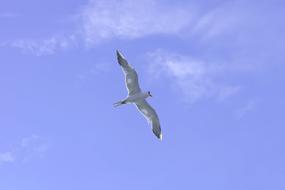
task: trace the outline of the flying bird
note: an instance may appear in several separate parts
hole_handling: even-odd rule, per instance
[[[162,140],[162,134],[159,120],[158,116],[156,112],[150,105],[146,100],[148,97],[152,97],[150,91],[144,92],[140,89],[139,85],[138,76],[136,72],[132,67],[127,61],[121,53],[117,50],[116,53],[118,62],[122,69],[125,76],[125,81],[126,87],[128,91],[128,96],[124,99],[115,103],[114,104],[114,108],[115,107],[126,104],[135,104],[135,105],[139,111],[148,121],[151,124],[152,130],[156,137]]]

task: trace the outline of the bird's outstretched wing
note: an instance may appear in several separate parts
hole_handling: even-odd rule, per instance
[[[153,133],[157,136],[156,137],[162,140],[162,133],[161,131],[159,119],[157,113],[155,111],[148,103],[145,99],[144,99],[135,103],[137,108],[150,123],[151,124]]]
[[[141,92],[141,90],[139,86],[137,73],[136,72],[128,63],[127,61],[121,53],[118,50],[116,51],[117,55],[118,62],[122,68],[125,75],[125,82],[128,92],[129,95],[131,95],[135,94],[139,92]]]

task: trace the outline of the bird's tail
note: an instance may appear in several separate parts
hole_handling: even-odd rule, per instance
[[[124,101],[119,101],[115,103],[112,105],[115,107],[117,107],[121,105],[126,104],[126,102]]]

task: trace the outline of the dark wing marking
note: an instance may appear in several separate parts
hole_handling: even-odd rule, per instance
[[[129,65],[127,61],[121,53],[118,50],[116,51],[117,55],[118,62],[122,68],[125,75],[125,82],[128,92],[129,95],[131,95],[135,94],[139,92],[141,92],[141,90],[139,86],[138,77],[136,71]]]

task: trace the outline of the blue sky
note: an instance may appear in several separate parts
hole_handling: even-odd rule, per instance
[[[1,98],[0,103],[0,189],[23,190],[132,189],[171,189],[220,190],[285,189],[284,112],[285,55],[283,49],[285,41],[284,1],[249,1],[241,0],[229,1],[219,0],[197,1],[143,0],[139,1],[123,0],[81,0],[43,1],[31,0],[21,1],[9,0],[0,2],[0,54],[1,58],[0,71]],[[152,91],[153,97],[149,101],[157,111],[160,118],[164,138],[162,142],[156,139],[145,120],[132,105],[124,106],[114,109],[111,104],[127,96],[122,72],[117,63],[115,55],[116,48],[120,50],[139,73],[141,88]]]

